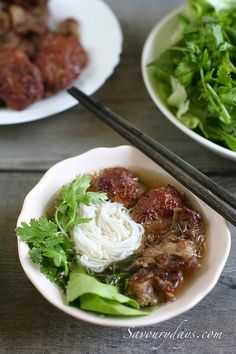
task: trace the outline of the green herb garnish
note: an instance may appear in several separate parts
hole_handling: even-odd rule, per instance
[[[77,176],[73,182],[67,185],[63,186],[55,207],[55,217],[51,219],[44,217],[39,218],[38,220],[32,219],[29,224],[23,222],[16,230],[17,235],[25,242],[29,245],[30,249],[29,253],[33,262],[40,265],[41,270],[50,280],[55,282],[64,289],[68,280],[71,263],[75,256],[74,245],[71,241],[70,236],[70,232],[73,227],[81,223],[85,223],[91,220],[84,218],[79,218],[77,214],[79,203],[88,205],[106,200],[106,193],[86,192],[90,185],[90,181],[88,177],[84,175],[82,176]]]
[[[179,17],[179,27],[177,42],[149,65],[156,79],[159,92],[166,103],[181,122],[189,128],[199,133],[205,137],[236,152],[236,1],[194,0],[189,0],[188,10]]]

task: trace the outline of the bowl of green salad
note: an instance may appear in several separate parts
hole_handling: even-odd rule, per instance
[[[190,192],[150,159],[134,147],[128,146],[120,146],[112,148],[97,148],[75,157],[64,160],[51,167],[26,197],[18,220],[16,230],[20,262],[25,273],[37,289],[52,305],[77,319],[99,325],[116,327],[143,326],[155,324],[177,316],[193,307],[209,293],[216,284],[223,269],[229,253],[231,241],[229,229],[224,219]]]
[[[149,93],[155,104],[169,120],[190,137],[212,151],[232,160],[236,160],[236,2],[232,0],[189,0],[187,5],[176,9],[160,21],[152,30],[145,43],[142,55],[142,71],[144,82]]]

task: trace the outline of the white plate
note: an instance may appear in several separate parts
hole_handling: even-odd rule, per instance
[[[128,146],[121,146],[114,148],[99,148],[91,150],[81,155],[60,162],[49,169],[39,182],[27,196],[24,202],[22,210],[16,226],[20,226],[23,221],[28,223],[31,218],[39,218],[43,214],[45,207],[52,197],[64,184],[68,183],[74,179],[76,175],[94,172],[107,167],[123,166],[134,170],[141,169],[147,172],[149,176],[155,176],[166,183],[174,186],[180,191],[184,192],[194,207],[198,209],[204,217],[208,226],[207,230],[208,240],[208,253],[204,267],[191,284],[178,295],[176,301],[165,304],[149,315],[135,318],[130,317],[126,318],[109,317],[101,316],[78,309],[78,308],[67,306],[65,302],[65,297],[57,286],[51,282],[42,274],[37,266],[33,264],[28,254],[29,249],[27,244],[18,240],[18,250],[21,264],[27,276],[42,295],[52,304],[64,312],[76,318],[92,323],[100,325],[117,327],[140,326],[150,325],[164,321],[180,314],[188,310],[194,306],[210,292],[216,284],[225,264],[229,253],[231,241],[230,233],[225,221],[222,217],[191,193],[160,167],[150,159],[134,147]],[[217,304],[218,308],[223,304]]]
[[[89,63],[78,79],[74,81],[74,85],[86,93],[91,94],[101,87],[112,73],[119,62],[122,48],[122,32],[118,20],[109,7],[101,0],[51,0],[49,3],[51,14],[52,22],[56,22],[71,17],[78,19],[80,26],[81,41],[89,57]],[[61,112],[74,106],[79,103],[63,90],[53,96],[34,104],[22,111],[17,111],[6,108],[0,109],[0,125],[16,124],[40,119]]]
[[[181,7],[176,9],[161,20],[153,29],[148,36],[143,49],[141,62],[143,79],[150,96],[156,105],[169,120],[181,130],[190,137],[212,151],[222,156],[236,161],[236,152],[234,152],[217,144],[210,141],[191,130],[181,123],[163,102],[161,98],[158,93],[157,88],[156,81],[153,76],[150,69],[147,68],[147,65],[151,62],[163,52],[171,46],[171,39],[173,34],[176,30],[178,22],[178,15],[184,11],[185,7]]]

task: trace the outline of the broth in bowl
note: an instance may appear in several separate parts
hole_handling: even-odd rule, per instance
[[[41,272],[49,279],[57,284],[65,294],[67,304],[81,309],[106,315],[121,316],[144,316],[161,304],[175,300],[176,294],[183,290],[201,269],[205,253],[206,237],[206,226],[201,214],[184,195],[173,186],[156,177],[148,178],[148,173],[122,167],[112,167],[99,170],[92,174],[78,175],[71,183],[64,185],[54,198],[47,204],[45,215],[37,220],[33,219],[27,224],[23,223],[17,229],[18,236],[30,246],[29,254],[33,262],[39,264]]]
[[[42,216],[50,218],[48,232],[58,231],[58,227],[53,226],[53,212],[55,215],[55,203],[50,201],[54,200],[57,204],[65,185],[69,186],[76,176],[80,177],[87,176],[90,180],[106,169],[120,167],[128,169],[137,176],[139,180],[145,188],[145,194],[148,190],[164,187],[171,185],[189,203],[188,207],[201,215],[203,222],[206,226],[204,246],[202,256],[197,259],[201,266],[190,272],[185,271],[183,284],[174,293],[176,300],[164,303],[142,307],[130,292],[126,293],[126,287],[118,289],[119,284],[108,284],[104,278],[98,276],[99,272],[90,271],[79,262],[81,255],[77,255],[76,259],[77,263],[70,262],[70,266],[66,268],[68,261],[64,263],[60,273],[55,272],[53,268],[43,268],[44,273],[40,272],[40,264],[34,264],[28,254],[32,249],[26,242],[22,242],[22,237],[18,237],[18,249],[20,261],[25,273],[40,293],[53,305],[65,313],[78,319],[98,325],[115,327],[148,326],[170,319],[192,308],[210,292],[216,284],[222,271],[228,256],[231,242],[230,233],[225,220],[213,210],[179,183],[159,166],[133,146],[120,146],[113,148],[97,148],[72,158],[64,160],[51,167],[26,197],[17,223],[18,227],[29,225],[32,219],[39,220]],[[131,246],[132,254],[119,262],[114,262],[113,271],[117,271],[118,265],[127,266],[134,263],[135,253],[140,249]],[[65,248],[67,257],[71,259],[76,255],[74,242],[67,242]],[[47,274],[54,277],[59,273],[62,277],[58,278],[63,286],[59,286],[53,281],[48,280],[43,274],[49,269],[52,271]],[[128,211],[129,220],[136,223],[139,230],[145,226],[132,219],[132,207],[126,208],[120,203],[126,216]],[[50,203],[52,207],[52,214],[45,216],[45,210]],[[54,259],[58,262],[65,260],[59,252],[60,257]],[[107,275],[111,270],[109,265],[103,272]],[[120,270],[118,280],[127,273]],[[73,206],[71,198],[67,199],[68,193],[63,196]],[[35,259],[42,260],[34,250]],[[65,218],[62,226],[67,224],[69,220]],[[57,251],[61,250],[58,245],[54,245]],[[57,219],[61,222],[64,213]],[[76,189],[79,194],[81,200],[81,190]],[[30,228],[28,236],[33,235]],[[87,228],[88,224],[83,223],[83,227]],[[63,280],[67,275],[68,281]],[[127,286],[127,280],[123,284]],[[49,245],[53,246],[48,239]],[[86,198],[82,200],[86,202]]]

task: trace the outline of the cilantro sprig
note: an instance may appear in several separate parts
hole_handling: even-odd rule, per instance
[[[236,1],[189,0],[188,12],[180,15],[178,37],[177,42],[149,65],[157,81],[158,89],[165,102],[173,111],[182,123],[211,140],[236,151],[236,5]]]
[[[75,257],[75,252],[74,245],[70,238],[70,232],[73,227],[79,224],[89,222],[91,219],[78,217],[78,208],[80,203],[87,205],[94,203],[104,202],[107,198],[105,193],[91,192],[87,191],[90,185],[90,179],[85,175],[75,177],[74,181],[62,187],[60,194],[55,206],[55,215],[50,219],[45,216],[38,219],[31,219],[30,223],[22,222],[21,226],[16,229],[16,233],[22,241],[26,242],[30,248],[29,254],[33,262],[40,265],[41,270],[50,280],[55,282],[64,289],[68,280],[71,266]]]
[[[92,219],[86,218],[79,218],[77,211],[78,207],[78,203],[82,203],[86,205],[94,204],[105,201],[107,197],[105,193],[95,192],[91,192],[87,191],[90,185],[89,178],[85,175],[81,175],[83,176],[79,176],[70,184],[63,186],[61,192],[61,197],[56,207],[55,218],[58,227],[64,235],[68,235],[68,234],[73,227],[79,224],[88,222]]]

